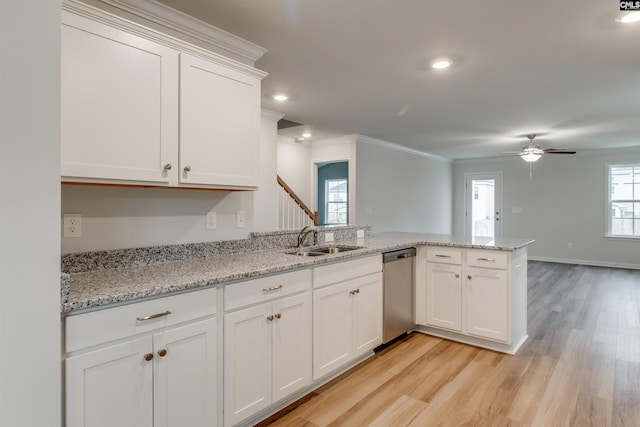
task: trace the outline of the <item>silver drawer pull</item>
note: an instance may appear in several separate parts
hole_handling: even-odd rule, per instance
[[[477,258],[478,261],[482,261],[495,262],[495,259],[487,258]]]
[[[449,255],[436,254],[435,256],[439,258],[451,258],[451,256]]]
[[[273,287],[267,288],[263,288],[263,292],[270,292],[278,290],[284,287],[282,286],[284,285],[278,285]]]
[[[171,314],[171,311],[167,311],[161,313],[157,313],[152,315],[141,317],[137,317],[138,322],[139,321],[143,321],[150,320],[162,317]]]

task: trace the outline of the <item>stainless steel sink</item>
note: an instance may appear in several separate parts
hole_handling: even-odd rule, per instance
[[[343,252],[350,251],[363,248],[360,246],[333,245],[331,246],[327,246],[311,248],[300,248],[295,251],[285,252],[288,254],[300,256],[320,256],[339,253]]]
[[[306,257],[319,256],[323,256],[328,254],[329,253],[312,251],[303,250],[299,250],[299,251],[286,252],[287,254],[301,256]]]
[[[336,246],[331,246],[319,248],[314,250],[314,251],[321,252],[327,254],[333,254],[343,252],[350,251],[362,248],[363,247],[358,246],[354,246],[334,245]]]

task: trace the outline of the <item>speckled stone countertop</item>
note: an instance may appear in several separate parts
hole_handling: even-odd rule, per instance
[[[61,312],[67,314],[75,314],[86,310],[106,307],[110,305],[136,301],[135,300],[221,284],[291,270],[413,246],[422,245],[430,245],[512,251],[533,243],[532,239],[500,239],[489,242],[474,241],[453,236],[415,233],[380,233],[360,239],[340,241],[335,244],[364,246],[352,251],[315,257],[302,257],[285,253],[292,249],[273,249],[196,258],[109,269],[101,269],[61,275],[62,301]]]

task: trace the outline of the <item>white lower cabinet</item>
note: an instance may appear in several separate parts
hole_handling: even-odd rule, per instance
[[[217,320],[215,316],[215,289],[167,298],[74,316],[67,319],[67,349],[74,349],[65,360],[66,395],[66,427],[73,427],[151,427],[218,426],[217,395]],[[200,298],[207,298],[212,309],[207,318],[173,326],[170,312],[173,308],[172,298],[179,298],[176,306],[190,305]],[[76,344],[94,340],[94,330],[81,325],[97,325],[115,336],[121,335],[118,340],[84,349],[75,350]],[[120,315],[136,310],[140,313],[140,319],[132,318],[126,328]],[[144,320],[149,313],[162,316]],[[159,304],[167,309],[156,313]],[[204,304],[200,302],[195,306],[200,307]]]
[[[423,330],[441,336],[491,348],[500,351],[514,353],[526,339],[526,271],[527,267],[526,248],[510,251],[467,249],[443,247],[419,247],[418,254],[416,292],[416,323],[424,326]]]
[[[314,308],[313,325],[314,354],[313,375],[314,380],[323,377],[371,351],[382,342],[382,256],[377,256],[320,267],[314,269],[314,287],[321,287],[314,290],[313,303]],[[335,279],[340,276],[342,280]]]
[[[225,313],[224,320],[224,426],[235,425],[265,409],[274,403],[311,384],[311,289],[309,269],[295,272],[229,285],[225,289],[225,310],[235,310]],[[259,301],[267,301],[244,308],[241,304],[251,304]]]
[[[461,267],[462,266],[428,262],[426,265],[427,283],[427,324],[457,331],[462,331],[462,290]]]
[[[509,296],[507,271],[484,268],[467,267],[465,276],[467,328],[466,333],[491,340],[509,342],[508,332],[508,302]]]

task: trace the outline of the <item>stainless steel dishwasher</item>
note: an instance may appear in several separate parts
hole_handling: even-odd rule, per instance
[[[383,345],[414,328],[413,312],[414,308],[414,261],[416,253],[416,248],[408,248],[391,252],[383,253],[383,277],[384,283],[383,312]]]

